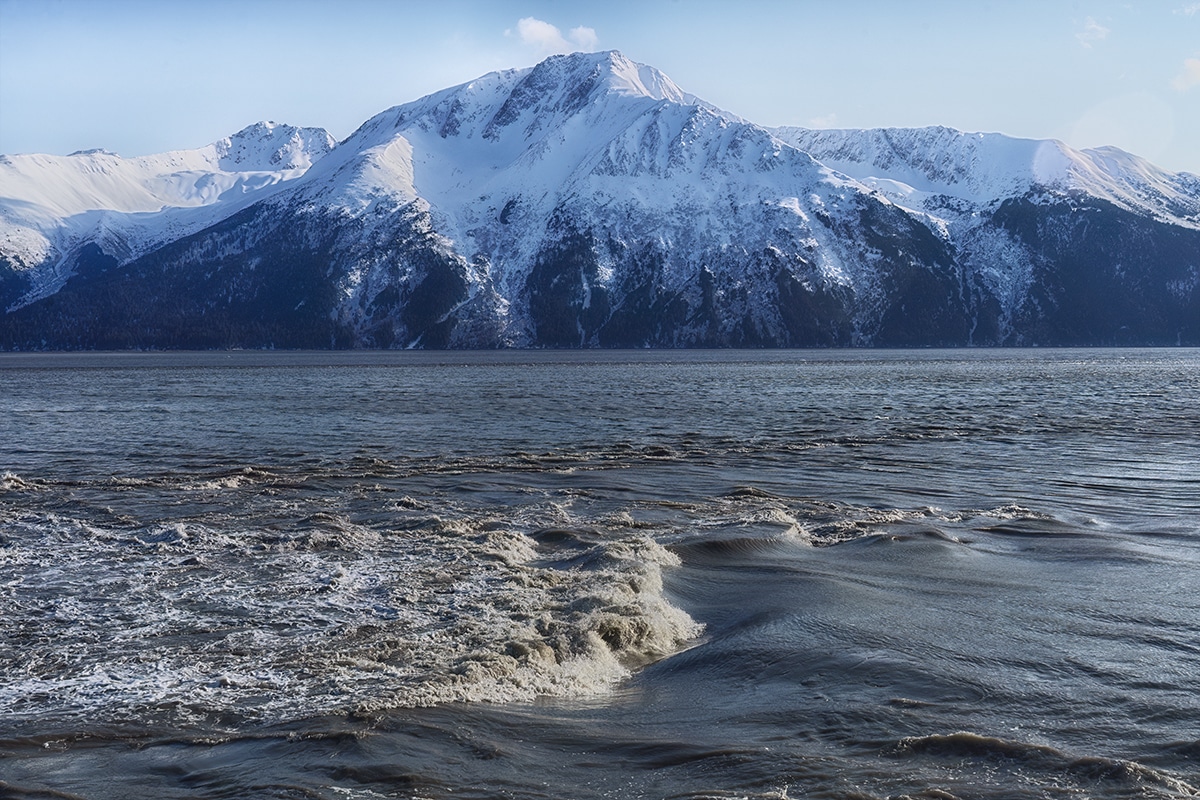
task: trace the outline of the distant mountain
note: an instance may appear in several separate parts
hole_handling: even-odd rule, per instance
[[[8,289],[0,298],[4,308],[20,307],[57,292],[72,275],[96,262],[111,265],[127,263],[164,244],[203,229],[274,192],[301,175],[336,144],[325,130],[259,123],[201,149],[128,159],[102,150],[83,151],[64,157],[41,155],[0,156],[0,283]]]
[[[685,93],[662,73],[612,52],[551,57],[532,69],[499,72],[383,112],[335,147],[325,131],[261,123],[204,149],[129,160],[102,153],[0,157],[0,348],[859,346],[1200,344],[1200,177],[1169,173],[1113,148],[1077,152],[1062,144],[943,129],[833,131],[758,127]]]

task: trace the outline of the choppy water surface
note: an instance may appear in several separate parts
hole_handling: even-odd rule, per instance
[[[1198,796],[1200,784],[1200,351],[1097,351],[82,354],[0,355],[0,796],[104,798],[1141,798]]]

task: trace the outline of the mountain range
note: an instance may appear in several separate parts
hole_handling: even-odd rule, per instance
[[[261,122],[204,148],[129,159],[105,152],[0,156],[0,349],[353,348],[1200,345],[1200,176],[1169,172],[1113,147],[1077,151],[1062,143],[946,129],[821,130],[760,127],[686,93],[658,70],[611,52],[554,56],[529,69],[501,71],[379,113],[341,143],[322,130]]]

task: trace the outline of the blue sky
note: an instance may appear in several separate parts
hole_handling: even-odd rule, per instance
[[[128,156],[202,146],[261,119],[324,127],[340,140],[378,111],[496,69],[527,66],[560,49],[615,49],[666,72],[684,89],[756,123],[819,127],[946,126],[1036,138],[1057,138],[1079,147],[1114,144],[1166,167],[1200,174],[1200,0],[1068,0],[769,2],[706,2],[702,0],[610,0],[604,3],[437,0],[386,2],[375,0],[0,0],[0,152],[67,152],[99,146]]]

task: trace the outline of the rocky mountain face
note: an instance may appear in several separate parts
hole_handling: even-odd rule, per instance
[[[495,73],[379,114],[335,147],[325,132],[263,123],[201,150],[128,160],[101,153],[0,158],[0,349],[291,347],[678,347],[1064,345],[1200,345],[1200,177],[1166,172],[1117,149],[1075,151],[1063,145],[941,129],[842,131],[762,128],[680,91],[664,74],[612,52],[551,57],[532,69]]]

